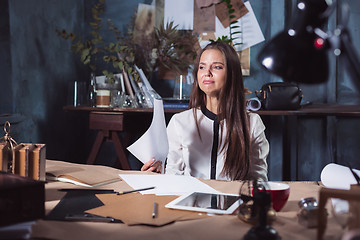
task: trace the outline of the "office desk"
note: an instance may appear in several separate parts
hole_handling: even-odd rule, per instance
[[[216,239],[242,239],[243,235],[250,229],[251,225],[243,222],[235,215],[218,215],[195,220],[179,221],[160,227],[155,227],[143,225],[130,226],[119,223],[74,222],[38,220],[33,227],[33,231],[31,237],[34,239],[61,239],[72,240],[85,239],[89,240],[108,239],[133,239],[139,240],[152,239],[163,240],[205,239],[209,240]],[[301,239],[307,240],[316,239],[317,229],[309,229],[297,223],[297,215],[298,208],[297,204],[300,199],[306,197],[318,197],[318,193],[320,186],[314,182],[287,182],[290,186],[290,196],[288,201],[284,208],[279,212],[276,220],[273,226],[284,240],[290,239],[294,240]],[[58,182],[50,182],[45,185],[46,189],[46,213],[50,212],[64,195],[64,192],[57,191],[56,189],[77,187],[74,185]],[[237,194],[241,186],[241,182],[237,181],[226,182],[228,181],[202,180],[212,187],[222,192]],[[342,233],[340,226],[335,221],[330,212],[325,239],[339,239]],[[103,186],[101,188],[109,189],[110,188],[119,191],[132,189],[126,183],[121,181]],[[140,173],[135,171],[126,171],[113,168],[109,168],[109,174],[118,173]]]
[[[87,164],[94,164],[103,143],[103,142],[108,141],[113,143],[117,154],[117,161],[115,167],[126,170],[130,170],[130,165],[128,161],[127,152],[126,148],[132,139],[135,132],[145,132],[150,125],[152,118],[153,108],[102,108],[82,106],[75,107],[73,106],[67,106],[63,108],[66,111],[78,111],[89,112],[89,129],[97,131],[97,136],[87,159]],[[182,110],[180,109],[165,109],[165,115],[168,119],[173,114]]]
[[[360,117],[360,105],[347,105],[327,104],[310,104],[303,107],[297,110],[262,110],[256,111],[259,115],[263,115],[274,116],[278,115],[287,116],[329,116]]]
[[[255,112],[261,115],[270,115],[303,116],[353,116],[360,117],[360,105],[349,105],[327,104],[308,104],[297,110],[260,110]],[[65,106],[63,109],[67,111],[82,111],[91,112],[95,111],[100,112],[118,112],[127,114],[148,113],[152,113],[153,109],[151,108],[102,108],[82,106],[75,107],[73,106]],[[165,114],[169,113],[171,114],[183,111],[183,109],[164,109]]]

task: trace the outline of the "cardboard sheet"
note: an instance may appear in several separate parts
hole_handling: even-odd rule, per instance
[[[68,162],[53,160],[46,160],[46,174],[47,180],[55,180],[59,181],[72,183],[78,185],[88,187],[96,187],[104,185],[121,180],[117,174],[110,172],[112,168],[107,166],[93,165],[85,165],[86,167],[82,164],[68,163]]]
[[[177,221],[195,219],[210,217],[206,214],[196,212],[175,210],[165,208],[166,204],[178,197],[179,196],[169,196],[143,195],[139,193],[132,193],[130,194],[121,195],[111,194],[103,194],[95,195],[105,204],[103,206],[86,211],[87,213],[94,214],[99,216],[116,218],[121,220],[128,225],[137,225],[141,224],[159,226],[165,225]],[[158,202],[158,210],[156,218],[152,218],[153,203]]]
[[[211,33],[215,32],[215,5],[211,5],[210,7],[202,8],[200,8],[195,2],[194,7],[194,22],[193,31],[196,33],[200,34],[207,33]]]
[[[229,26],[230,24],[228,10],[226,2],[222,2],[218,4],[215,5],[216,15],[222,24],[224,28],[230,27]],[[231,2],[234,10],[235,11],[231,14],[236,17],[232,20],[236,20],[242,17],[249,12],[242,0],[239,0]]]

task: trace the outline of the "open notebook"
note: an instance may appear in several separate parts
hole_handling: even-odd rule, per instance
[[[86,171],[82,164],[67,163],[67,162],[52,160],[46,160],[46,180],[55,180],[65,182],[72,183],[76,185],[87,187],[96,187],[108,184],[117,181],[121,181],[120,177],[112,171],[108,171],[111,167],[96,165],[86,165]]]

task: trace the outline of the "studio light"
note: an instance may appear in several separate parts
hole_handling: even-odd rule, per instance
[[[351,77],[356,87],[358,92],[360,92],[360,62],[355,49],[352,44],[350,35],[347,26],[349,15],[349,9],[348,5],[344,4],[340,7],[341,13],[340,23],[333,32],[324,30],[329,17],[338,5],[336,1],[326,0],[298,0],[296,6],[292,19],[288,28],[278,34],[266,44],[259,54],[257,59],[264,68],[274,74],[282,77],[284,81],[303,83],[322,83],[328,81],[329,69],[328,57],[331,56],[339,57],[343,62]]]

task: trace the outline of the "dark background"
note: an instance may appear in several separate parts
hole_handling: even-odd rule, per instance
[[[45,143],[47,148],[47,158],[81,163],[85,163],[96,133],[88,129],[88,114],[62,110],[68,103],[68,88],[75,80],[89,82],[90,71],[70,49],[70,42],[58,37],[55,30],[62,29],[79,33],[86,37],[90,31],[88,23],[94,0],[0,0],[0,116],[1,124],[8,119],[12,120],[11,136],[18,142]],[[327,163],[334,162],[342,164],[349,160],[355,168],[360,168],[360,162],[358,158],[360,154],[360,132],[359,119],[354,117],[300,117],[289,119],[278,116],[276,117],[262,117],[267,127],[266,132],[271,148],[268,160],[270,180],[281,180],[285,178],[282,171],[283,163],[291,160],[282,154],[288,141],[283,136],[285,127],[290,127],[294,131],[296,142],[292,141],[290,147],[297,163],[291,168],[291,180],[318,180],[322,169]],[[300,85],[304,93],[304,101],[310,101],[314,103],[345,104],[358,104],[360,95],[354,89],[350,79],[340,61],[330,56],[330,78],[327,83],[315,85]],[[296,1],[292,0],[250,0],[251,4],[267,42],[288,24]],[[129,0],[107,0],[105,12],[102,17],[111,19],[120,30],[124,32],[139,2],[149,4],[153,1]],[[250,76],[245,77],[245,86],[253,92],[259,89],[264,83],[281,80],[262,69],[256,61],[256,57],[265,41],[251,48],[251,63]],[[360,28],[358,24],[360,17],[360,2],[356,0],[347,0],[351,13],[349,27],[356,50],[360,53]],[[111,144],[106,143],[102,149],[97,164],[111,165],[117,156]],[[333,30],[338,22],[339,10],[335,10],[329,21],[328,28]],[[131,165],[135,170],[140,166],[137,160],[131,158]],[[112,40],[113,34],[109,31],[105,36]],[[340,0],[338,5],[346,1]]]

